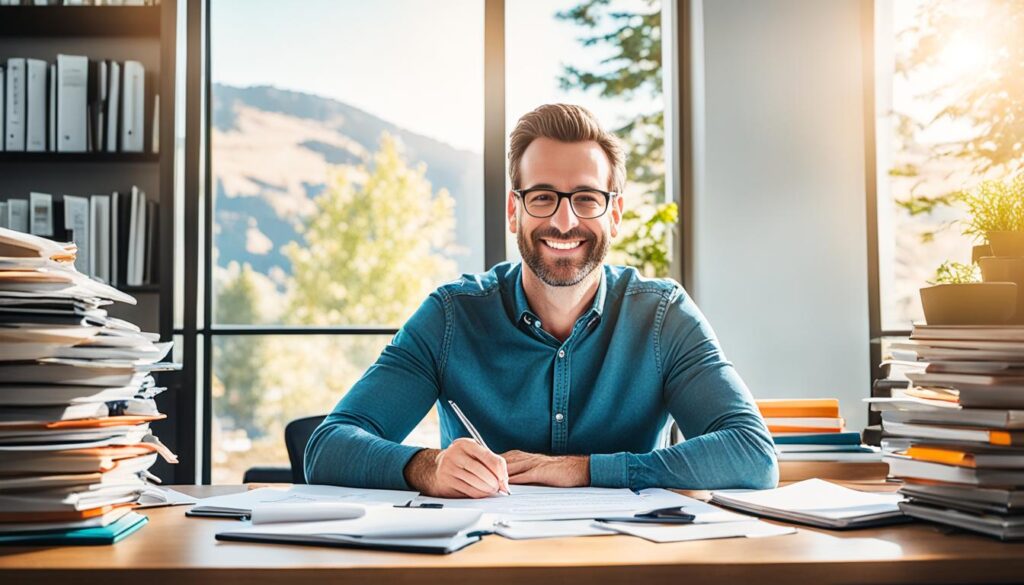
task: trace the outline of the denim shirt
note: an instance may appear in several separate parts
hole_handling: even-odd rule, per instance
[[[708,322],[680,285],[673,281],[642,278],[633,268],[604,266],[593,305],[577,321],[564,343],[547,332],[528,304],[522,284],[521,263],[501,263],[487,273],[465,276],[434,291],[312,435],[305,453],[305,474],[311,483],[408,490],[403,469],[420,447],[399,444],[434,405],[438,405],[443,447],[468,434],[447,402],[456,402],[496,454],[515,449],[536,453],[589,455],[591,486],[638,488],[655,487],[703,489],[775,487],[779,475],[772,440],[743,381],[725,358]],[[670,415],[687,439],[671,447],[659,448],[659,436]]]

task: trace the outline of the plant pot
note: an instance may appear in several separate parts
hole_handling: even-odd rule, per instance
[[[987,234],[989,242],[992,248],[993,256],[1004,257],[1020,257],[1024,256],[1024,231],[992,231]]]
[[[1009,324],[1015,316],[1017,301],[1017,284],[1012,282],[986,282],[963,284],[943,284],[920,289],[921,300],[927,324],[932,325],[1000,325]]]
[[[1015,325],[1024,323],[1024,257],[982,257],[979,262],[983,279],[985,283],[1004,282],[1014,282],[1017,286],[1017,294],[1016,313],[1012,321]]]
[[[977,245],[973,246],[972,251],[972,263],[979,263],[981,258],[991,256],[995,256],[990,245],[987,244],[983,245]]]

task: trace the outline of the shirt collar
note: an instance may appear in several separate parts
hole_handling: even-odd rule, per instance
[[[523,323],[529,326],[536,326],[538,319],[536,314],[530,310],[522,279],[524,269],[521,264],[515,279],[514,300],[514,308],[518,323]],[[584,316],[592,315],[598,318],[602,315],[607,295],[607,276],[604,264],[597,269],[600,270],[599,285],[591,308]]]

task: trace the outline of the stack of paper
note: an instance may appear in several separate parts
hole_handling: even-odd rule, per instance
[[[83,276],[74,269],[75,247],[0,227],[0,528],[1,542],[113,542],[141,526],[146,518],[131,512],[131,505],[150,484],[148,470],[160,455],[173,464],[177,459],[149,432],[149,423],[163,418],[153,399],[163,388],[157,388],[151,373],[178,366],[162,362],[171,344],[156,344],[157,336],[143,332],[130,323],[110,317],[103,307],[114,301],[135,302],[130,296]]]
[[[712,502],[757,515],[832,529],[856,528],[889,523],[903,519],[898,504],[903,498],[898,494],[887,494],[860,492],[818,479],[810,479],[779,488],[766,490],[721,490],[712,492]]]
[[[877,449],[861,444],[860,433],[844,431],[844,420],[840,415],[838,399],[830,398],[810,399],[765,399],[756,401],[759,410],[775,440],[777,457],[781,461],[879,461],[881,457]]]
[[[893,391],[893,397],[870,399],[872,409],[881,412],[883,439],[882,443],[891,475],[904,479],[907,501],[901,505],[908,515],[962,527],[1006,539],[1024,538],[1024,517],[1018,513],[1024,494],[1024,326],[941,326],[915,325],[910,341],[892,345],[920,367],[905,374],[911,382],[909,389]]]

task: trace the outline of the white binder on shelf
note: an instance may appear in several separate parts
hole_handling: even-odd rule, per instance
[[[88,125],[87,110],[88,88],[88,58],[83,56],[58,55],[56,67],[57,73],[57,150],[63,152],[85,152],[87,148],[87,131]]]
[[[91,257],[91,240],[89,230],[90,200],[84,197],[68,195],[64,195],[64,216],[65,228],[69,233],[69,237],[77,246],[77,253],[74,265],[77,270],[83,274],[90,275]]]
[[[8,203],[5,201],[0,201],[0,228],[8,228]],[[1,139],[0,143],[2,143]]]
[[[108,97],[108,68],[106,60],[100,60],[97,64],[98,77],[97,84],[97,98],[95,106],[95,123],[94,142],[92,146],[92,150],[97,151],[104,151],[106,126],[105,119],[106,104]]]
[[[155,154],[159,154],[159,148],[160,130],[159,126],[160,122],[160,95],[157,93],[154,97],[154,102],[151,129],[151,152]]]
[[[90,264],[90,274],[104,283],[111,283],[111,235],[110,231],[111,221],[111,195],[100,194],[91,196],[90,223],[91,249]]]
[[[147,201],[145,193],[133,186],[131,196],[130,219],[127,257],[126,284],[130,286],[138,286],[142,284],[145,257],[144,248],[145,243],[146,215]]]
[[[48,66],[49,71],[48,78],[48,105],[47,128],[48,133],[47,146],[48,151],[53,152],[57,150],[56,118],[57,90],[57,85],[56,64],[52,63]]]
[[[10,199],[7,203],[7,218],[8,228],[25,233],[29,232],[28,219],[28,201],[24,199]]]
[[[124,91],[121,97],[122,105],[122,115],[121,150],[125,152],[143,152],[144,148],[143,131],[145,120],[144,116],[145,108],[145,71],[141,62],[129,60],[124,62],[123,73],[124,81],[123,85]]]
[[[4,132],[6,127],[4,122],[6,109],[5,104],[6,93],[5,88],[5,66],[0,64],[0,151],[5,151],[5,139]],[[2,221],[6,222],[6,206],[0,213],[2,216]],[[7,227],[5,225],[1,227]]]
[[[54,233],[54,228],[53,205],[52,195],[44,193],[31,192],[29,202],[29,215],[30,233],[41,236],[49,237],[53,237]]]
[[[25,86],[26,82],[25,71],[26,64],[24,58],[8,58],[6,68],[5,125],[5,142],[7,151],[25,151]]]
[[[106,120],[107,124],[106,135],[107,139],[106,148],[106,152],[116,152],[118,149],[118,134],[120,111],[121,77],[121,68],[119,63],[115,61],[111,61],[108,71],[109,83],[109,87],[107,95],[107,105]]]
[[[26,129],[25,150],[31,152],[46,152],[47,129],[46,122],[48,105],[47,100],[47,76],[49,67],[45,61],[36,59],[26,59]]]

